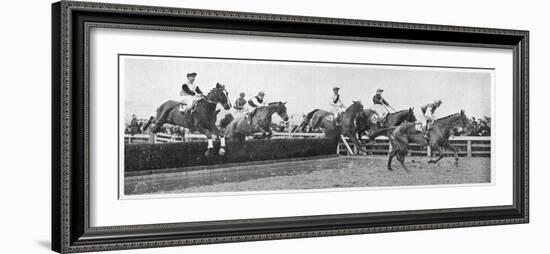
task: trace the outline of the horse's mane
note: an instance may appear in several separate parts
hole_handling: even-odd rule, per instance
[[[216,90],[220,88],[215,87],[211,89],[210,89],[208,93],[209,94],[211,94]]]
[[[445,121],[449,119],[447,118],[451,118],[461,114],[460,111],[459,113],[455,113],[444,117],[442,117],[438,119],[435,120],[437,121]]]
[[[271,106],[277,104],[277,105],[283,102],[271,102],[267,104],[269,105],[267,106]]]
[[[409,109],[405,109],[403,110],[397,111],[393,113],[388,114],[390,115],[394,115],[402,113],[406,111],[408,114]]]
[[[362,105],[359,103],[351,103],[353,104],[349,106],[345,111],[345,112],[349,112],[356,109],[358,107]]]

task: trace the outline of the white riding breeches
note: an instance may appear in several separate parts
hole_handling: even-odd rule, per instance
[[[383,118],[384,115],[388,113],[388,109],[382,105],[380,104],[375,104],[371,106],[370,109],[376,112],[380,118]]]
[[[192,104],[195,99],[195,97],[193,96],[182,96],[181,101],[182,104],[190,106],[191,104],[192,106]]]
[[[330,112],[334,115],[336,116],[345,111],[345,109],[346,108],[337,106],[333,106],[332,105],[331,110]]]

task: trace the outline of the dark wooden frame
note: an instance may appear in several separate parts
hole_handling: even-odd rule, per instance
[[[230,242],[371,233],[521,223],[528,223],[528,164],[529,160],[528,111],[528,31],[357,20],[263,14],[142,6],[64,1],[52,4],[52,13],[52,250],[62,253]],[[242,220],[107,227],[89,227],[88,158],[88,66],[87,33],[92,26],[135,29],[209,32],[291,37],[324,38],[343,40],[355,40],[437,45],[455,45],[477,47],[513,49],[514,81],[513,137],[514,148],[513,155],[514,187],[513,206],[475,207],[410,211],[311,216]]]

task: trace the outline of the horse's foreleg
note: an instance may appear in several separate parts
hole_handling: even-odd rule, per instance
[[[224,156],[226,151],[225,149],[226,145],[226,141],[225,138],[224,133],[220,132],[218,132],[218,137],[220,140],[220,147],[219,154],[220,156]]]
[[[450,150],[453,151],[454,156],[455,160],[455,165],[458,166],[458,161],[459,159],[458,154],[458,150],[452,145],[448,142],[445,142],[445,148]]]
[[[366,152],[363,148],[359,142],[356,137],[356,134],[354,133],[350,134],[352,135],[347,135],[352,141],[357,149],[356,148],[357,152],[353,154],[355,154],[355,155],[359,153],[360,152],[366,153]]]
[[[430,163],[436,163],[440,161],[444,156],[444,153],[442,152],[440,147],[439,146],[435,146],[435,151],[437,151],[439,156],[436,160],[431,159],[427,162]]]
[[[205,151],[205,156],[210,156],[211,152],[212,149],[214,148],[213,143],[212,134],[209,130],[205,128],[200,125],[196,125],[198,126],[195,126],[199,132],[204,134],[207,138],[207,142],[208,144],[206,153]]]
[[[268,133],[269,134],[271,133],[272,136],[272,133],[271,131],[268,126],[267,130],[268,128],[268,131],[267,131],[262,127],[258,125],[258,127],[257,127],[260,132],[262,132],[262,138],[267,138],[271,136],[269,135],[268,137]]]

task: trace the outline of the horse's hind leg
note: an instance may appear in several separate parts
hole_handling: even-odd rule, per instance
[[[389,154],[388,160],[387,169],[391,171],[393,170],[391,166],[392,161],[394,156],[396,155],[397,151],[395,148],[394,150],[392,150]]]
[[[405,157],[405,156],[407,153],[406,151],[402,151],[397,154],[397,159],[400,163],[407,173],[411,173],[410,172],[407,167],[406,167],[404,163]]]

